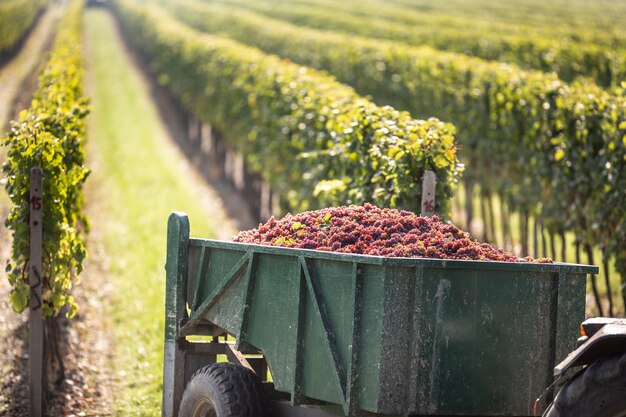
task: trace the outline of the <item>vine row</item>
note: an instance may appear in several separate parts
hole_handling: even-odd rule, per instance
[[[620,17],[626,10],[624,4],[614,3],[586,3],[582,1],[563,3],[533,1],[527,0],[522,3],[496,4],[477,0],[439,3],[410,1],[404,4],[381,0],[370,2],[359,0],[345,0],[340,3],[330,0],[266,0],[277,6],[291,6],[291,10],[308,11],[304,8],[315,6],[320,9],[329,9],[349,15],[410,25],[416,31],[418,25],[422,31],[434,29],[459,32],[464,31],[468,35],[480,38],[488,42],[498,36],[520,35],[533,38],[556,39],[560,42],[583,43],[602,45],[608,48],[626,46],[626,32],[622,27]]]
[[[42,310],[44,318],[58,316],[64,306],[68,317],[74,316],[78,307],[72,295],[72,287],[78,283],[83,261],[86,256],[84,236],[87,230],[87,220],[83,212],[82,186],[88,174],[85,164],[84,144],[86,132],[85,119],[88,113],[88,101],[83,95],[82,86],[84,67],[82,52],[82,20],[83,0],[74,0],[66,9],[48,61],[38,79],[38,86],[29,108],[22,111],[17,121],[12,122],[11,130],[2,140],[2,145],[8,147],[7,160],[2,168],[6,177],[3,181],[13,205],[5,223],[12,233],[13,238],[11,258],[7,263],[8,278],[12,288],[10,300],[14,310],[20,312],[27,308],[29,295],[29,217],[30,169],[37,166],[41,167],[44,173],[43,188],[43,298]]]
[[[115,1],[115,9],[128,38],[147,60],[159,82],[164,85],[188,108],[201,119],[218,129],[245,157],[251,168],[260,173],[280,196],[283,210],[301,211],[340,203],[369,201],[380,205],[416,209],[420,206],[422,176],[425,170],[431,169],[438,175],[436,212],[447,214],[451,197],[461,169],[457,159],[453,127],[436,119],[416,120],[390,107],[379,107],[328,75],[281,59],[228,39],[202,34],[176,21],[164,11],[151,5],[129,1]]]
[[[8,1],[0,2],[0,55],[12,50],[16,46],[33,24],[37,16],[48,1],[44,0],[10,0]]]
[[[296,25],[400,42],[415,46],[426,45],[442,50],[466,54],[486,59],[513,63],[523,67],[548,72],[556,72],[563,81],[570,82],[580,77],[592,78],[601,86],[617,86],[626,78],[626,48],[623,43],[623,39],[618,39],[622,44],[607,47],[606,41],[593,42],[586,39],[578,41],[557,36],[545,36],[526,33],[518,34],[495,32],[490,30],[480,31],[476,27],[470,31],[466,28],[442,24],[435,19],[425,19],[419,23],[406,23],[381,19],[375,16],[339,13],[333,8],[314,5],[298,4],[279,7],[276,0],[259,0],[252,2],[245,0],[229,0],[228,2],[262,13],[270,17],[284,20]],[[213,3],[220,4],[219,0]]]
[[[415,116],[432,115],[454,122],[458,129],[457,137],[462,146],[462,158],[468,167],[465,174],[467,183],[479,183],[483,192],[500,194],[513,211],[541,217],[548,232],[559,235],[573,230],[580,245],[602,248],[606,258],[615,257],[621,275],[626,277],[626,251],[621,243],[626,237],[626,210],[623,204],[626,193],[626,102],[623,88],[615,88],[613,95],[591,82],[565,83],[554,75],[450,53],[299,27],[238,8],[225,5],[216,6],[191,0],[181,0],[171,12],[188,24],[208,32],[219,32],[296,62],[326,70],[362,94],[370,94],[376,101],[410,111]]]

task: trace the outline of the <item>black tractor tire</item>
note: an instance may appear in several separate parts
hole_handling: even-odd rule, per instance
[[[553,403],[544,413],[543,417],[626,417],[626,353],[598,360],[569,380],[557,394]]]
[[[254,372],[242,366],[230,363],[215,363],[200,369],[191,378],[184,391],[179,410],[179,417],[269,417],[269,405],[262,388],[260,381]]]

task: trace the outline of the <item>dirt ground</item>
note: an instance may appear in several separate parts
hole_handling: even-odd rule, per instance
[[[106,365],[108,352],[106,330],[96,315],[106,298],[107,286],[96,288],[96,280],[95,276],[102,276],[106,273],[97,253],[92,253],[92,259],[89,263],[85,272],[95,279],[77,287],[75,294],[81,310],[73,320],[61,320],[61,345],[65,368],[65,379],[55,391],[47,406],[50,416],[108,416],[107,391],[111,385]],[[4,358],[0,362],[0,415],[8,417],[28,417],[28,351],[27,314],[15,314],[8,302],[10,289],[8,281],[3,276],[0,283],[0,351],[5,352]],[[10,238],[3,227],[0,239],[3,260],[8,256]]]

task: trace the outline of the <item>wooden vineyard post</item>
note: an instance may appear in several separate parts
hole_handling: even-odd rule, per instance
[[[435,213],[435,198],[436,180],[436,176],[434,172],[429,170],[424,172],[422,187],[421,213],[421,217],[422,216],[432,217]]]
[[[42,294],[42,242],[43,236],[42,211],[43,207],[42,194],[42,169],[37,167],[31,170],[30,179],[30,261],[29,282],[30,287],[29,306],[29,362],[30,417],[42,417],[44,405],[43,400],[44,376],[43,350],[44,348],[43,339]]]

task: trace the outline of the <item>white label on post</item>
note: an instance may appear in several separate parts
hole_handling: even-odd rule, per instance
[[[421,211],[421,215],[430,217],[434,215],[435,211],[435,200],[436,178],[436,174],[432,171],[425,171],[423,178],[422,190]]]

